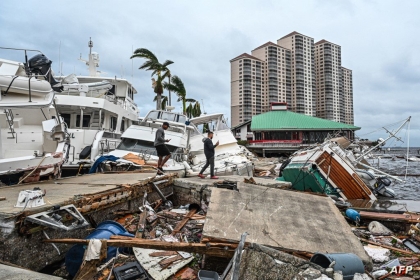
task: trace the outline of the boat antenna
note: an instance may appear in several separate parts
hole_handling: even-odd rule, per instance
[[[404,180],[407,180],[408,165],[409,149],[409,139],[410,125],[410,121],[407,126],[407,150],[406,163],[405,178]]]
[[[201,99],[203,106],[203,114],[206,115],[205,106],[204,108],[204,103],[203,99]]]
[[[60,60],[61,62],[61,39],[59,42],[59,52],[58,56],[59,54],[58,60],[59,58],[59,64],[58,62],[60,68],[61,63]],[[60,76],[62,76],[61,67],[60,69]]]

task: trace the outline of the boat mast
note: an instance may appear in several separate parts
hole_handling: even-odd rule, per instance
[[[100,72],[96,70],[98,69],[95,68],[99,67],[99,57],[98,53],[92,52],[93,44],[93,43],[90,36],[90,39],[88,43],[89,51],[89,60],[87,61],[81,58],[81,54],[79,60],[84,61],[89,68],[89,76],[94,77],[98,77]]]
[[[389,131],[389,130],[384,127],[384,128],[390,135],[388,138],[369,149],[364,153],[358,157],[355,161],[357,163],[359,163],[361,159],[362,160],[364,156],[372,151],[390,139],[394,137],[398,139],[398,140],[402,140],[398,137],[396,137],[396,135],[402,128],[406,123],[410,121],[411,117],[412,116],[408,117],[398,129],[394,132]]]

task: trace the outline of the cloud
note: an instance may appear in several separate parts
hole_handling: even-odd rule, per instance
[[[353,70],[354,92],[355,124],[362,127],[361,134],[412,115],[412,145],[420,145],[419,124],[420,116],[418,110],[420,55],[417,49],[420,44],[420,36],[417,36],[420,19],[417,12],[420,8],[420,1],[335,1],[331,0],[285,1],[228,1],[216,0],[210,1],[164,0],[156,2],[133,1],[129,0],[116,3],[96,0],[90,1],[75,0],[68,2],[45,1],[37,2],[30,1],[21,6],[9,1],[0,1],[0,46],[39,49],[53,60],[54,71],[59,73],[62,64],[63,74],[87,74],[87,66],[77,60],[81,54],[86,59],[88,54],[87,41],[92,37],[94,48],[100,55],[100,70],[106,72],[106,76],[122,76],[132,82],[138,91],[135,101],[139,104],[142,116],[155,107],[149,72],[137,69],[143,63],[142,59],[129,60],[133,49],[143,47],[152,50],[160,60],[172,59],[175,63],[171,67],[171,71],[183,80],[189,96],[204,102],[204,107],[207,113],[223,112],[230,119],[230,59],[245,52],[249,52],[267,41],[273,41],[295,30],[318,40],[325,39],[342,46],[342,65]],[[23,61],[22,53],[11,55],[0,50],[1,57]],[[182,105],[175,103],[177,110]]]

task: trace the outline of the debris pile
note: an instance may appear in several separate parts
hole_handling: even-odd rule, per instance
[[[358,212],[352,209],[347,209],[345,215],[351,224],[357,224],[352,229],[354,234],[358,237],[363,244],[366,252],[372,259],[374,265],[370,275],[376,279],[420,279],[420,261],[420,225],[419,220],[420,216],[416,213],[384,213],[364,211]],[[356,212],[358,216],[352,213]],[[406,278],[397,278],[402,276]]]

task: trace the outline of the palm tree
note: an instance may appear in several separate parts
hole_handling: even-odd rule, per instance
[[[162,107],[161,101],[162,102],[163,85],[163,81],[166,77],[170,77],[170,72],[168,68],[169,65],[175,63],[167,59],[163,64],[159,62],[157,58],[152,52],[144,48],[140,48],[135,50],[133,54],[130,58],[140,57],[147,59],[138,69],[144,69],[147,71],[153,71],[151,75],[153,77],[154,75],[158,76],[156,80],[152,79],[153,82],[152,85],[156,94],[157,108],[159,111]]]
[[[166,110],[167,105],[168,101],[168,97],[163,95],[161,97],[161,108],[162,110]],[[153,100],[155,103],[157,100],[157,95],[156,95]]]
[[[196,100],[191,98],[187,98],[186,95],[186,90],[182,80],[176,75],[171,78],[170,83],[165,82],[163,83],[163,87],[169,91],[175,92],[175,93],[178,97],[178,98],[177,102],[182,101],[183,109],[183,114],[186,114],[186,102],[196,102]]]
[[[190,118],[197,117],[201,115],[201,111],[200,104],[198,101],[195,101],[194,106],[191,102],[189,105],[186,109],[186,114],[188,118]]]

